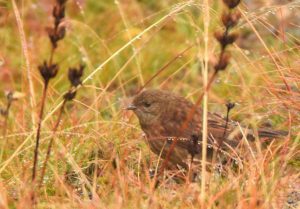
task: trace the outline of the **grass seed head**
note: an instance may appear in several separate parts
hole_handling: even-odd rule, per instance
[[[225,49],[226,46],[232,44],[237,40],[238,36],[238,34],[237,33],[233,33],[229,34],[223,33],[219,31],[218,31],[215,33],[215,37],[218,41],[222,47],[223,48]]]
[[[75,89],[71,89],[64,95],[64,99],[67,101],[70,101],[74,99],[76,95],[76,90]]]
[[[38,68],[42,77],[43,77],[44,81],[47,82],[51,79],[55,77],[57,75],[58,69],[59,69],[57,64],[50,64],[49,66],[45,60],[44,63],[42,65],[38,66]]]
[[[82,83],[81,78],[83,74],[84,66],[85,65],[80,65],[79,68],[70,68],[68,72],[68,78],[72,86],[76,87]]]
[[[215,71],[219,72],[217,71],[222,71],[226,69],[226,68],[229,63],[230,57],[231,57],[229,53],[224,53],[221,57],[219,61],[215,66],[215,68],[214,66]]]
[[[238,4],[242,1],[238,0],[223,0],[224,4],[230,9],[232,9],[238,6]]]
[[[227,28],[231,28],[237,25],[238,22],[241,16],[241,13],[237,11],[233,12],[230,13],[224,12],[222,16],[222,21],[223,25]]]
[[[226,105],[228,111],[229,111],[235,107],[235,103],[231,102],[227,102]]]

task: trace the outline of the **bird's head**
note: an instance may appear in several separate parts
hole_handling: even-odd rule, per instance
[[[164,111],[166,109],[166,105],[167,101],[166,94],[164,91],[158,90],[145,90],[134,97],[133,102],[125,109],[129,110],[133,110],[134,112],[137,116],[139,120],[141,125],[150,125],[158,121],[161,115]]]

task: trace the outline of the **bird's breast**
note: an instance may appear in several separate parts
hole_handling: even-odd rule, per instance
[[[167,139],[164,133],[164,128],[160,125],[156,124],[146,125],[142,125],[141,123],[141,127],[144,132],[146,135],[146,140],[148,143],[152,151],[156,153],[157,154],[159,154],[165,143]]]

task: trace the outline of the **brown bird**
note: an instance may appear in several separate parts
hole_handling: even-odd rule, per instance
[[[163,158],[165,158],[171,145],[173,140],[177,140],[175,148],[170,154],[170,162],[174,165],[179,165],[187,169],[191,156],[195,162],[200,162],[202,156],[201,152],[202,130],[202,109],[198,107],[183,97],[177,95],[168,91],[165,91],[152,89],[143,91],[134,97],[132,104],[127,107],[128,110],[133,110],[138,117],[141,128],[145,132],[147,141],[152,151]],[[213,147],[219,147],[222,153],[227,153],[237,148],[242,142],[245,135],[248,141],[254,141],[255,137],[252,130],[240,127],[237,122],[229,121],[226,126],[226,119],[217,114],[212,113],[208,113],[208,139],[207,158],[211,160],[213,153]],[[282,131],[275,131],[267,129],[258,129],[258,136],[261,138],[277,138],[287,134]],[[190,119],[188,117],[189,113],[194,109],[194,113]]]

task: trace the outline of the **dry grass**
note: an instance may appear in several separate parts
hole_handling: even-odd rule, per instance
[[[123,110],[125,99],[132,95],[161,69],[164,69],[150,81],[148,87],[168,89],[183,95],[195,102],[203,90],[203,61],[206,54],[212,63],[219,51],[218,44],[213,37],[214,31],[220,27],[220,20],[223,4],[208,0],[210,23],[206,28],[209,39],[205,53],[204,6],[201,1],[149,0],[105,1],[68,1],[66,19],[67,35],[58,48],[56,58],[61,67],[57,76],[49,85],[41,136],[39,171],[45,158],[48,145],[64,95],[69,87],[66,76],[68,67],[76,65],[81,61],[86,63],[84,86],[80,88],[74,102],[66,105],[65,113],[56,133],[52,153],[44,180],[44,186],[38,190],[38,208],[198,208],[202,205],[206,208],[283,208],[291,193],[300,189],[300,157],[299,153],[300,141],[300,91],[299,12],[300,2],[295,1],[278,4],[271,1],[258,1],[260,5],[243,3],[239,8],[243,16],[237,28],[243,35],[230,50],[232,55],[231,64],[226,71],[219,74],[208,95],[208,110],[226,115],[225,103],[229,100],[238,103],[231,113],[231,118],[240,121],[243,126],[259,127],[269,124],[274,128],[290,131],[290,135],[266,148],[261,149],[258,142],[253,154],[245,155],[243,169],[236,171],[229,169],[225,177],[207,172],[204,198],[200,200],[201,182],[177,184],[173,179],[174,172],[168,171],[158,188],[154,190],[154,180],[149,177],[149,169],[156,169],[158,160],[143,141],[142,132],[135,117],[130,113]],[[0,55],[0,89],[20,91],[26,94],[25,98],[14,102],[10,109],[5,138],[1,136],[0,183],[0,208],[30,208],[31,174],[37,117],[43,85],[37,67],[43,59],[49,56],[49,42],[44,28],[51,24],[50,14],[53,5],[48,1],[15,1],[0,1],[0,40],[2,44]],[[5,107],[5,95],[1,94],[1,107]],[[180,52],[197,43],[182,54]],[[4,121],[1,117],[1,129]],[[15,19],[18,12],[20,18]]]

